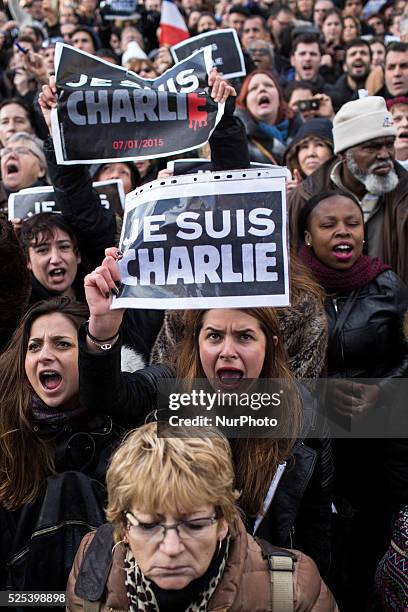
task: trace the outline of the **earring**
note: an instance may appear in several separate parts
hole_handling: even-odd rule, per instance
[[[219,555],[221,551],[222,547],[222,542],[223,541],[219,540],[219,543],[217,555]]]
[[[367,241],[363,240],[363,244],[365,244],[365,242]]]
[[[311,243],[309,242],[308,242],[305,244],[309,247],[311,247]]]
[[[124,538],[123,539],[114,544],[113,548],[112,546],[112,552],[111,550],[112,554],[113,554],[116,547],[121,544],[127,544],[127,540],[128,539]]]

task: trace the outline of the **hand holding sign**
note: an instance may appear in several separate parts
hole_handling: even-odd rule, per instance
[[[235,89],[224,80],[222,76],[218,72],[216,68],[213,68],[208,78],[208,84],[211,88],[211,97],[218,103],[225,103],[229,96],[237,96]]]
[[[118,250],[114,247],[105,250],[105,256],[101,266],[97,267],[93,272],[86,276],[84,281],[86,299],[90,310],[89,329],[91,335],[101,340],[114,337],[118,333],[124,313],[124,309],[110,310],[112,299],[112,294],[117,294],[120,283],[120,275],[117,263],[121,256]]]

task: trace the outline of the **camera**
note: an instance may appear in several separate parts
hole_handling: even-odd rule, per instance
[[[320,100],[314,99],[310,99],[312,100],[301,100],[297,101],[297,107],[299,111],[299,112],[303,112],[313,110],[319,110],[320,106]]]

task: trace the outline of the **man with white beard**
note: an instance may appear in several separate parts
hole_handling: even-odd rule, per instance
[[[378,96],[372,96],[345,103],[337,113],[333,122],[334,156],[326,162],[289,194],[288,199],[292,244],[298,247],[304,242],[304,237],[298,234],[298,217],[300,209],[312,196],[320,192],[340,189],[353,193],[359,200],[364,213],[365,229],[365,253],[378,257],[391,266],[396,273],[408,284],[408,172],[395,162],[394,144],[397,133],[384,99]],[[348,228],[344,227],[342,232],[347,234]]]

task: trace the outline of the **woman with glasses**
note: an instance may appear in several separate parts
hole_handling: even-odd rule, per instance
[[[276,549],[263,542],[263,548],[246,532],[236,504],[238,494],[234,489],[234,474],[228,441],[214,430],[207,436],[196,431],[191,439],[187,430],[173,437],[158,437],[156,423],[149,423],[130,434],[114,455],[107,474],[108,498],[107,516],[109,523],[83,539],[69,579],[67,593],[67,609],[71,611],[87,610],[91,601],[97,610],[204,612],[208,610],[263,611],[281,609],[335,611],[337,607],[330,592],[322,581],[314,563],[300,552]],[[285,597],[278,593],[285,583],[287,589]],[[281,569],[278,573],[270,570],[278,565]]]
[[[46,175],[47,171],[47,167],[45,158],[42,147],[42,142],[36,137],[25,132],[18,132],[9,138],[5,147],[0,150],[1,181],[0,188],[0,211],[7,212],[7,204],[9,195],[22,189],[30,187],[47,185]]]

